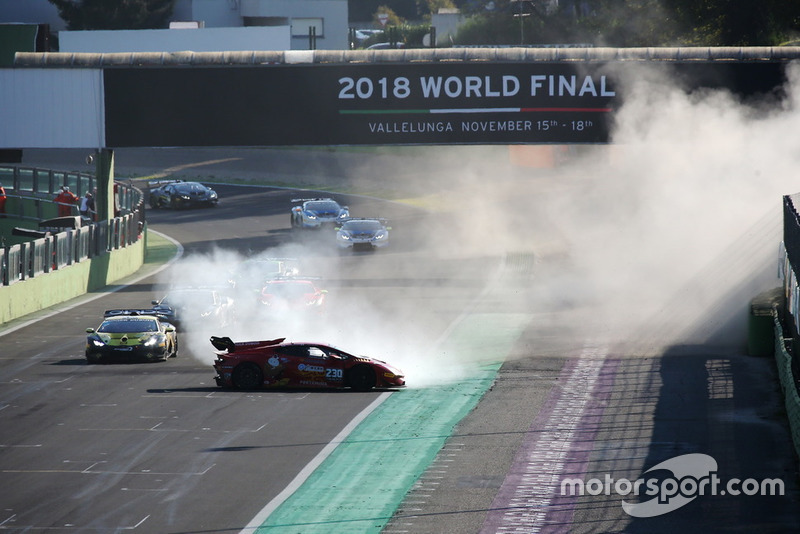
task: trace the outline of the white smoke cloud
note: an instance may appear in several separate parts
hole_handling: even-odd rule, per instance
[[[530,315],[539,326],[622,343],[632,355],[646,354],[672,344],[703,344],[741,349],[745,341],[749,301],[761,291],[777,286],[778,247],[781,237],[781,196],[798,191],[800,68],[792,66],[786,100],[778,106],[744,104],[723,90],[688,94],[657,73],[627,81],[626,101],[617,113],[612,145],[571,148],[569,160],[553,169],[519,168],[510,163],[506,147],[433,147],[396,169],[411,197],[435,211],[422,235],[415,235],[415,251],[390,255],[394,277],[410,280],[474,278],[484,262],[486,284],[497,267],[497,257],[536,257],[531,276],[499,278],[488,296],[491,312]],[[378,264],[369,257],[340,257],[320,248],[319,242],[300,239],[274,249],[258,252],[258,256],[298,258],[302,275],[323,277],[319,286],[329,289],[329,314],[326,318],[289,316],[277,321],[253,303],[234,325],[200,335],[184,336],[182,341],[193,355],[209,365],[214,357],[207,335],[228,335],[238,341],[286,337],[290,340],[331,343],[349,352],[382,358],[404,370],[412,387],[466,377],[473,368],[496,356],[491,345],[468,351],[455,350],[439,337],[444,328],[431,328],[425,301],[408,299],[402,287],[394,293],[385,287],[373,293],[340,282],[379,276]],[[245,256],[235,251],[216,250],[211,255],[186,257],[172,270],[166,284],[212,284]],[[352,174],[352,184],[375,189],[375,176],[402,181],[390,169],[365,166]],[[529,357],[532,352],[516,351],[514,356]]]

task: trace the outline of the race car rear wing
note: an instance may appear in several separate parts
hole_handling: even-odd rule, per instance
[[[329,197],[318,197],[316,198],[300,198],[292,199],[291,202],[299,202],[314,201],[318,201],[335,200]]]
[[[104,318],[119,316],[138,316],[142,315],[147,316],[154,316],[160,319],[167,320],[167,316],[155,309],[112,309],[104,311]]]
[[[211,336],[210,341],[213,346],[220,351],[218,354],[226,353],[230,354],[236,352],[237,349],[255,349],[279,344],[286,340],[282,338],[264,341],[235,342],[229,337],[223,337]]]

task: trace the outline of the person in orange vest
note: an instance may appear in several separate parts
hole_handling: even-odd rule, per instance
[[[72,207],[77,203],[79,199],[74,193],[70,192],[69,187],[62,185],[60,194],[56,196],[55,201],[57,204],[59,217],[70,216],[72,215]]]

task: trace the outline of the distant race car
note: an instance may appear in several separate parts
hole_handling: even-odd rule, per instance
[[[389,231],[391,228],[386,226],[386,220],[381,218],[350,218],[337,228],[336,241],[338,246],[343,249],[350,248],[356,249],[361,248],[371,249],[384,247],[388,245],[389,241]]]
[[[166,207],[176,209],[198,207],[209,207],[216,206],[218,202],[218,194],[212,189],[198,182],[170,181],[166,182],[158,182],[159,186],[150,191],[149,203],[152,208],[161,208]]]
[[[245,260],[236,265],[230,272],[228,281],[232,287],[238,290],[245,290],[260,291],[267,281],[286,276],[294,276],[299,274],[299,261],[295,258],[261,257],[253,257]]]
[[[85,355],[88,363],[102,363],[108,361],[145,361],[166,360],[171,357],[176,357],[178,352],[178,339],[175,327],[162,316],[157,315],[153,310],[141,309],[118,309],[105,311],[103,322],[96,328],[86,328],[88,334]]]
[[[293,199],[292,202],[301,202],[301,204],[293,207],[291,211],[291,224],[292,228],[320,228],[326,225],[334,226],[349,218],[349,208],[341,205],[331,198],[315,198],[311,199]]]
[[[316,286],[314,278],[284,277],[267,281],[261,292],[261,301],[271,312],[311,312],[323,315],[326,309],[326,300],[327,290],[321,289]]]
[[[235,310],[233,299],[214,288],[196,287],[186,288],[173,288],[161,299],[152,301],[154,311],[165,318],[177,328],[184,330],[199,327],[223,327],[233,323]]]
[[[283,338],[265,341],[234,342],[228,337],[211,337],[210,341],[216,349],[217,358],[213,365],[218,375],[214,378],[218,386],[249,390],[265,387],[336,388],[350,388],[361,392],[375,388],[393,388],[405,386],[405,378],[401,371],[380,360],[350,354],[329,345],[313,343],[289,343]]]

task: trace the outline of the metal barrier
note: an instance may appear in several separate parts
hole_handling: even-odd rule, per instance
[[[112,219],[95,222],[84,220],[82,227],[51,233],[28,242],[0,248],[0,286],[6,286],[58,270],[67,268],[71,265],[133,244],[142,236],[145,220],[144,194],[131,184],[115,181],[113,189],[116,216]],[[58,211],[53,195],[66,185],[79,196],[95,190],[97,181],[94,176],[89,174],[13,166],[0,167],[0,182],[6,190],[7,200],[5,207],[6,216],[13,219],[42,221],[55,218]],[[73,210],[77,216],[77,205]]]
[[[7,215],[24,220],[43,220],[56,217],[58,212],[55,198],[62,186],[66,186],[80,198],[88,192],[93,193],[97,187],[97,181],[94,175],[86,173],[59,171],[17,166],[0,166],[0,183],[4,186],[7,195],[6,210]],[[132,213],[143,205],[143,193],[131,184],[118,181],[114,181],[114,195],[115,217]],[[78,215],[78,206],[72,207],[72,214]]]
[[[102,221],[76,229],[71,229],[13,246],[0,248],[0,279],[4,286],[46,274],[52,271],[67,268],[71,265],[134,244],[141,236],[141,226],[136,212],[107,221]]]

